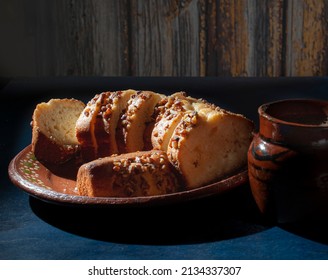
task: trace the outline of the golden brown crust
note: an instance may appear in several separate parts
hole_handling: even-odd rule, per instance
[[[42,133],[37,127],[34,127],[32,131],[32,151],[37,159],[41,162],[56,164],[61,164],[66,162],[72,159],[78,155],[79,149],[79,145],[64,144],[60,144],[56,142]]]
[[[80,195],[100,197],[131,197],[142,196],[161,195],[178,191],[179,189],[179,181],[169,161],[165,152],[153,150],[147,151],[123,154],[118,156],[113,156],[100,159],[87,163],[81,166],[78,172],[77,181],[77,185]]]

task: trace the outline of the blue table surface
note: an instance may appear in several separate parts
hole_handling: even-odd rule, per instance
[[[8,166],[11,159],[31,142],[31,129],[30,124],[32,113],[37,103],[53,98],[73,97],[87,101],[100,91],[132,88],[137,89],[147,89],[165,93],[171,93],[182,90],[195,97],[202,97],[224,108],[243,114],[258,124],[257,109],[259,105],[274,100],[290,98],[305,98],[328,99],[328,78],[177,78],[163,77],[145,78],[127,77],[56,77],[54,78],[34,78],[0,79],[0,94],[2,102],[1,119],[3,132],[0,144],[1,158],[0,211],[0,259],[63,259],[218,259],[258,260],[265,259],[328,259],[328,230],[325,222],[317,223],[306,222],[301,225],[279,225],[266,222],[259,213],[253,200],[248,183],[244,184],[227,193],[217,196],[178,204],[147,207],[76,207],[54,204],[32,197],[12,184],[8,176]]]

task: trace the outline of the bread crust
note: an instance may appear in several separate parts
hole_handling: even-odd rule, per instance
[[[32,151],[37,159],[41,162],[47,163],[58,164],[62,164],[78,156],[79,152],[79,144],[74,145],[70,144],[60,144],[50,138],[41,132],[39,128],[35,127],[32,132]]]

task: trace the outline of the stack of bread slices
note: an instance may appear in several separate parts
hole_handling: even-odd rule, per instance
[[[34,111],[32,123],[32,150],[39,161],[59,165],[71,160],[81,161],[76,178],[79,194],[87,196],[118,197],[143,196],[159,195],[198,188],[232,174],[246,165],[247,151],[252,138],[253,123],[241,115],[226,111],[204,100],[190,97],[183,92],[178,92],[168,96],[150,91],[137,91],[132,89],[98,94],[86,104],[76,99],[52,99],[48,102],[38,104]]]

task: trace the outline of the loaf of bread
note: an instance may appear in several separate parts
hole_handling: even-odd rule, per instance
[[[123,90],[98,94],[85,105],[80,101],[69,99],[55,99],[37,106],[33,115],[33,127],[32,148],[38,160],[56,164],[60,164],[76,156],[79,150],[84,163],[77,172],[77,185],[80,195],[121,197],[159,195],[184,190],[195,189],[230,175],[246,165],[248,147],[252,139],[253,123],[241,115],[226,111],[204,100],[191,97],[180,91],[169,96],[149,91]]]
[[[100,95],[97,95],[90,100],[77,120],[75,127],[76,136],[78,140],[79,144],[81,148],[81,154],[84,160],[87,161],[94,159],[96,156],[96,151],[97,145],[96,140],[94,136],[94,130],[96,118],[100,109],[101,104],[100,103]]]
[[[77,155],[79,148],[79,143],[75,134],[75,125],[78,118],[84,108],[85,104],[79,100],[71,99],[51,99],[46,103],[44,102],[37,105],[33,113],[32,120],[32,150],[38,160],[42,162],[57,164],[61,164],[71,159]]]
[[[151,150],[112,156],[99,159],[86,163],[79,168],[77,179],[77,187],[80,195],[94,197],[127,197],[146,196],[161,195],[175,192],[179,190],[179,181],[172,166],[169,161],[165,152],[157,150]]]

